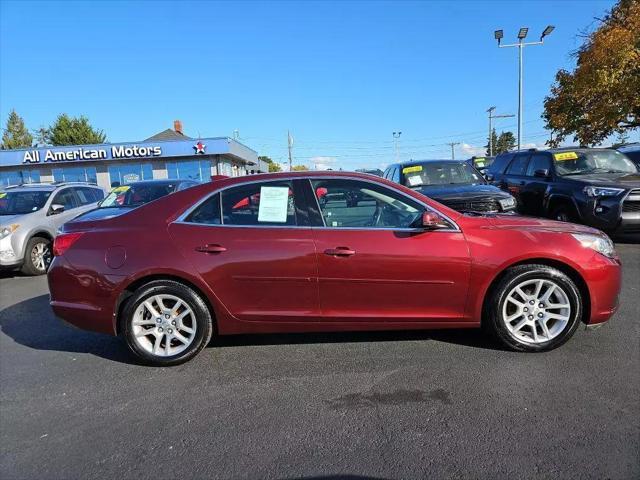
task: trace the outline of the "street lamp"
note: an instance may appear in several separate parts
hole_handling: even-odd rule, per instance
[[[497,40],[499,48],[518,47],[519,55],[518,54],[519,62],[518,93],[518,130],[517,141],[518,149],[521,149],[523,137],[523,53],[524,46],[542,45],[545,37],[549,35],[555,28],[554,26],[548,25],[542,33],[538,42],[523,42],[528,33],[528,27],[521,27],[517,35],[518,42],[513,44],[504,45],[500,44],[503,37],[503,30],[496,30],[493,37]]]

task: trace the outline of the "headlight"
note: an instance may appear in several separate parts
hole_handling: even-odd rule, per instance
[[[580,242],[583,247],[591,249],[609,258],[613,258],[616,254],[613,242],[606,235],[582,234],[571,234],[574,238]]]
[[[2,239],[8,236],[14,232],[19,226],[19,224],[10,224],[12,225],[4,226],[0,227],[0,239]]]
[[[615,188],[590,186],[586,186],[583,190],[586,196],[593,197],[598,197],[615,196],[619,194],[625,190],[620,188]]]

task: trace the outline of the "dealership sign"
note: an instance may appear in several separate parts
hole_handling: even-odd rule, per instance
[[[118,159],[123,159],[162,156],[162,150],[160,146],[119,145],[113,145],[109,149],[103,148],[88,148],[82,147],[70,150],[66,149],[64,150],[48,149],[43,151],[39,150],[29,150],[24,152],[22,163],[29,164],[51,162],[61,162],[83,160]]]

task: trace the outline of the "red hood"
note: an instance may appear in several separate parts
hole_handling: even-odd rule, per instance
[[[578,233],[601,234],[603,233],[596,229],[582,225],[539,218],[528,217],[516,215],[498,215],[487,217],[490,224],[497,229],[511,229],[525,231],[540,231],[560,233]]]

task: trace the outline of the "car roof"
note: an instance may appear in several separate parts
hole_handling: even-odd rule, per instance
[[[189,183],[198,184],[198,182],[194,180],[182,179],[155,179],[151,180],[145,180],[127,183],[121,186],[148,185],[157,185],[170,184]],[[116,186],[112,188],[117,188]]]
[[[411,160],[405,161],[395,164],[401,167],[431,163],[451,163],[456,164],[463,163],[467,163],[469,159],[423,159],[421,160]]]
[[[632,143],[634,144],[621,145],[621,146],[617,148],[617,150],[623,153],[628,152],[632,152],[639,151],[640,149],[640,143]]]

